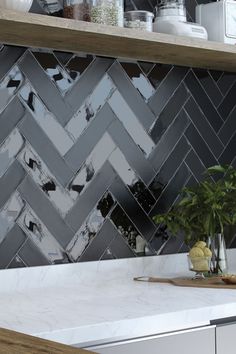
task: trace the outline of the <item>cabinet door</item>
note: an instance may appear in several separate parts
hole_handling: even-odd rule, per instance
[[[204,328],[191,330],[172,333],[170,334],[161,335],[143,338],[111,344],[89,348],[99,354],[215,354],[215,327],[206,327]]]
[[[233,324],[220,326],[216,328],[216,342],[217,354],[235,354],[236,352],[236,323]]]

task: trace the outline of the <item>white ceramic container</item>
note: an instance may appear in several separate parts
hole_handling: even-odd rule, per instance
[[[0,8],[4,8],[6,9],[18,11],[27,12],[29,11],[32,5],[33,0],[0,0]]]

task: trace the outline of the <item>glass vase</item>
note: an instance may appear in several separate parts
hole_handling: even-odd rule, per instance
[[[213,275],[219,275],[227,273],[228,269],[228,265],[227,258],[225,241],[224,236],[223,234],[216,234],[215,236],[211,237],[208,238],[208,246],[211,250],[212,254],[210,272]]]

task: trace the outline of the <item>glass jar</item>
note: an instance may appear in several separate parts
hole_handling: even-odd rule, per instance
[[[66,18],[90,22],[91,21],[90,12],[91,7],[90,5],[90,1],[88,0],[64,0],[63,15]]]
[[[117,26],[123,27],[124,7],[124,5],[123,0],[90,0],[91,2],[91,22],[108,25]]]
[[[127,11],[129,12],[125,12],[124,19],[124,26],[128,28],[132,28],[149,31],[150,32],[152,32],[153,27],[153,23],[152,25],[154,15],[153,13],[146,11]]]

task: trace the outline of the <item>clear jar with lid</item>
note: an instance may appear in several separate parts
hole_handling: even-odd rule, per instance
[[[150,32],[152,32],[153,26],[153,20],[154,14],[150,12],[146,11],[140,11],[137,10],[133,11],[129,11],[125,12],[124,19],[124,26],[127,28],[131,28],[149,31]]]
[[[90,0],[64,0],[63,7],[63,16],[66,18],[90,22],[91,21],[90,12],[91,9]]]
[[[123,27],[124,7],[124,1],[122,0],[90,0],[91,6],[91,22],[108,25]]]

